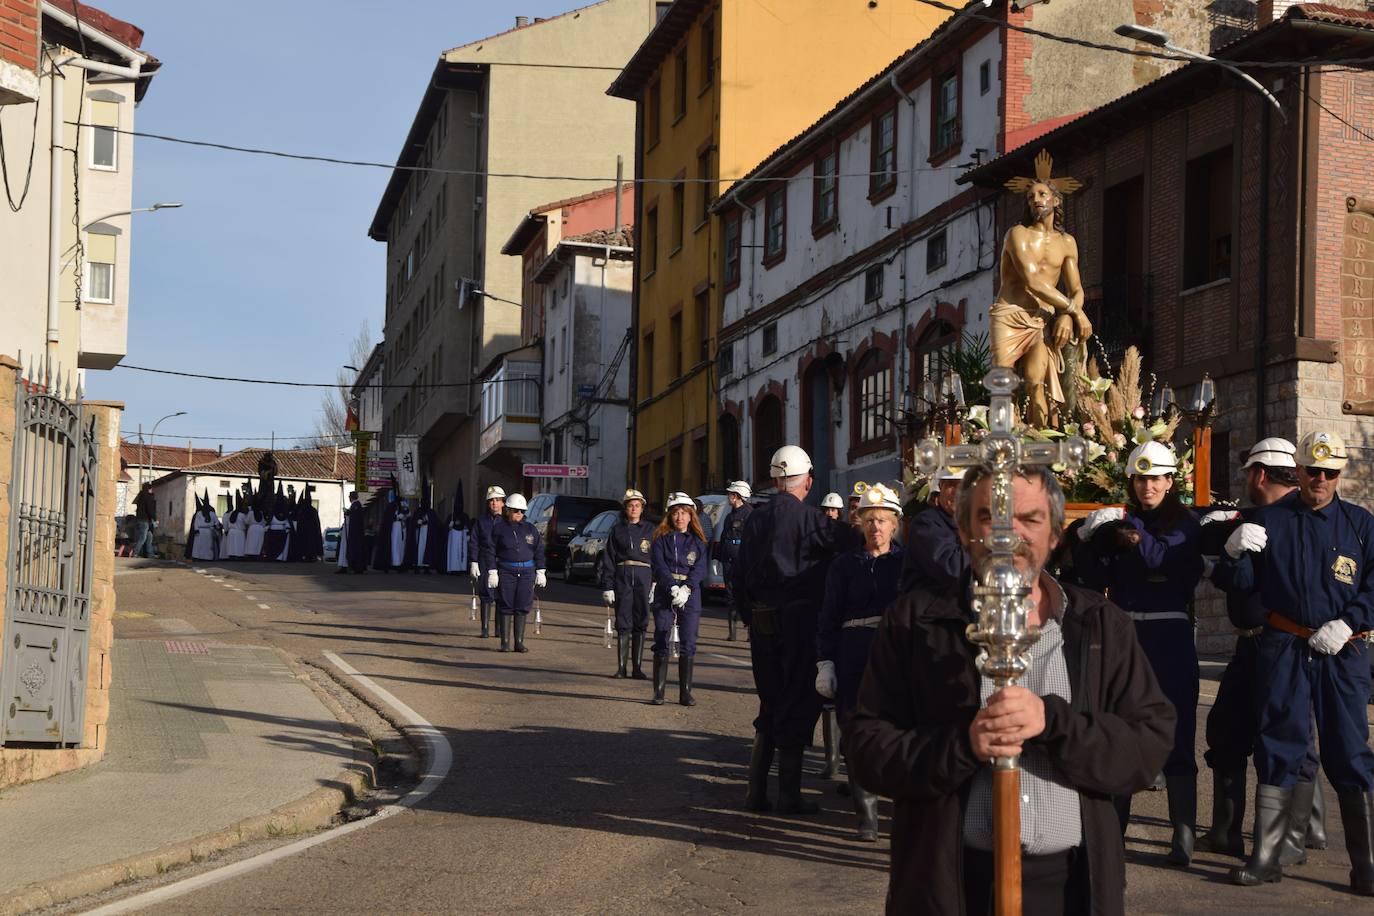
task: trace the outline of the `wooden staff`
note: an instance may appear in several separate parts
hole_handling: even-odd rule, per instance
[[[993,857],[995,886],[994,909],[996,916],[1022,916],[1022,879],[1020,833],[1020,771],[1014,758],[996,758],[992,771],[993,811]]]

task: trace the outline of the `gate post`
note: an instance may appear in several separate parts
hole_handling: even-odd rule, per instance
[[[111,681],[111,656],[116,595],[114,584],[114,563],[118,480],[121,472],[119,442],[120,423],[124,406],[123,402],[86,400],[82,403],[86,417],[94,417],[99,456],[96,500],[91,530],[90,548],[93,552],[88,662],[85,709],[81,747],[97,749],[98,755],[103,755],[107,737],[106,730],[109,714],[109,689]]]
[[[22,368],[16,360],[9,356],[0,353],[0,607],[2,609],[9,584],[8,570],[10,515],[12,508],[10,497],[13,478],[13,443],[16,426],[16,397],[18,378]],[[0,642],[4,639],[4,615],[0,612]]]

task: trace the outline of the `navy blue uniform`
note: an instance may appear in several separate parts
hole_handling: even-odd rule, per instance
[[[1177,710],[1174,745],[1164,769],[1165,775],[1194,777],[1197,770],[1195,754],[1196,718],[1200,675],[1189,605],[1203,570],[1199,521],[1189,512],[1182,512],[1171,527],[1161,530],[1159,511],[1130,512],[1120,524],[1141,537],[1137,547],[1118,551],[1104,549],[1104,537],[1094,537],[1078,555],[1075,565],[1079,576],[1101,591],[1134,619],[1137,638],[1154,671],[1163,692]]]
[[[726,584],[727,592],[727,602],[733,607],[731,579],[734,565],[737,561],[743,539],[745,525],[754,508],[747,501],[740,506],[731,510],[727,515],[722,526],[718,550],[722,569],[722,576]]]
[[[651,582],[650,553],[655,526],[645,521],[631,523],[623,517],[611,530],[598,559],[598,585],[603,590],[613,590],[616,596],[615,611],[616,633],[643,633],[647,630],[648,610],[648,598]]]
[[[851,524],[826,517],[819,509],[805,504],[789,493],[779,493],[749,516],[731,580],[736,610],[750,629],[750,651],[755,682],[760,702],[754,729],[781,750],[800,749],[810,741],[822,706],[815,688],[815,638],[827,572],[834,556],[861,545],[861,537]]]
[[[491,568],[487,564],[484,544],[490,540],[492,528],[498,522],[503,521],[501,514],[484,513],[470,526],[468,551],[469,563],[476,562],[480,568],[480,574],[477,582],[473,583],[477,595],[485,601],[495,600],[495,596],[486,586],[487,571]]]
[[[483,541],[482,565],[485,570],[494,567],[499,571],[498,587],[495,596],[499,613],[525,615],[532,609],[535,571],[544,568],[545,560],[542,538],[534,525],[526,521],[514,522],[498,518],[490,528],[490,536]]]
[[[694,658],[701,611],[701,587],[709,568],[709,557],[705,543],[690,532],[671,531],[654,540],[651,549],[652,576],[655,585],[653,655],[657,658],[665,658],[669,653],[669,641],[675,612],[678,620],[681,657]],[[672,605],[671,588],[684,585],[689,586],[691,593],[685,606],[675,609]]]
[[[964,575],[969,567],[969,559],[960,540],[954,518],[936,505],[915,515],[908,526],[908,544],[900,584],[902,594],[918,589],[953,595],[961,585]]]
[[[901,580],[904,569],[904,550],[894,543],[886,553],[874,556],[864,548],[842,554],[830,565],[818,628],[816,644],[817,660],[835,661],[837,684],[835,705],[843,723],[856,705],[858,690],[867,662],[870,647],[885,610],[901,593]]]
[[[1267,625],[1259,638],[1257,677],[1262,691],[1255,755],[1259,783],[1289,789],[1299,780],[1314,713],[1323,768],[1338,792],[1368,792],[1374,785],[1374,752],[1369,748],[1366,706],[1370,691],[1370,668],[1364,645],[1354,641],[1332,656],[1312,651],[1305,639]],[[1340,617],[1358,634],[1374,628],[1374,593],[1369,573],[1374,564],[1374,519],[1367,511],[1337,497],[1322,510],[1312,510],[1296,492],[1256,512],[1255,521],[1266,529],[1268,541],[1264,552],[1244,552],[1238,560],[1223,556],[1216,571],[1216,581],[1229,592],[1255,590],[1264,609],[1312,630]]]

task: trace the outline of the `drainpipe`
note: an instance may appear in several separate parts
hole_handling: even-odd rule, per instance
[[[1259,173],[1262,177],[1259,190],[1260,232],[1258,243],[1258,260],[1262,268],[1258,275],[1257,304],[1258,309],[1255,352],[1255,442],[1265,437],[1266,428],[1267,346],[1269,292],[1269,248],[1270,222],[1269,177],[1271,165],[1271,107],[1267,104],[1262,106],[1262,128],[1261,167]]]
[[[908,148],[907,214],[900,229],[901,240],[898,247],[899,257],[899,273],[901,285],[900,324],[897,336],[899,373],[898,378],[904,392],[909,390],[908,346],[903,337],[908,326],[908,292],[906,235],[908,227],[915,218],[916,164],[916,112],[915,99],[903,90],[897,78],[897,72],[895,68],[889,75],[889,83],[894,92],[908,104],[911,127]],[[903,459],[900,433],[894,424],[893,434],[897,441],[899,466]],[[897,398],[897,385],[893,385],[893,398]],[[893,416],[898,412],[894,408]]]

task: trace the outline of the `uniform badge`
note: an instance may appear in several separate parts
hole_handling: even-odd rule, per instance
[[[647,538],[641,540],[639,546],[641,552],[645,553],[649,552],[650,548],[650,542]]]
[[[695,564],[697,557],[697,551],[690,551],[687,555],[687,562],[690,564]]]
[[[534,534],[527,534],[525,537],[525,541],[529,546],[534,544]]]
[[[1332,570],[1334,577],[1337,581],[1347,585],[1355,585],[1354,578],[1357,571],[1356,561],[1344,555],[1338,555],[1332,566]]]

